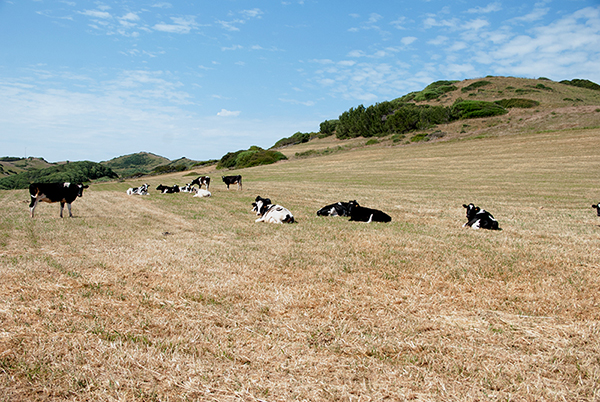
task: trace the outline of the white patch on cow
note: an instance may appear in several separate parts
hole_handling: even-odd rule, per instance
[[[198,189],[197,188],[196,193],[193,197],[210,197],[211,195],[212,194],[208,191],[203,189]]]
[[[472,226],[473,229],[478,229],[480,228],[480,224],[481,220],[479,218]]]
[[[70,187],[70,183],[68,182],[66,182],[62,184],[64,185],[62,186],[66,187]]]

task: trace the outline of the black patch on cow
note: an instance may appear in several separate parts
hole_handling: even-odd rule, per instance
[[[375,209],[362,207],[355,201],[349,201],[349,209],[350,221],[371,222],[389,222],[393,219],[390,216],[382,211]]]
[[[356,201],[344,202],[339,202],[328,205],[324,207],[317,211],[317,216],[349,216],[350,202],[354,202],[358,207],[358,203]]]

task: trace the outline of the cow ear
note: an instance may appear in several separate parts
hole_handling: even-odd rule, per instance
[[[467,208],[469,207],[465,204],[461,205],[465,208]]]

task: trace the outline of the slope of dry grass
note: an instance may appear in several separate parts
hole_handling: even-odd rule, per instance
[[[589,205],[600,201],[597,173],[600,160],[599,129],[534,133],[399,147],[361,148],[333,155],[243,170],[244,191],[227,190],[213,171],[212,199],[199,199],[183,194],[128,197],[124,190],[140,181],[94,185],[73,204],[74,219],[59,219],[57,205],[40,204],[33,220],[28,215],[26,191],[1,191],[0,227],[0,400],[172,400],[313,400],[458,400],[598,400],[600,396],[600,279],[600,220]],[[389,224],[359,224],[340,218],[319,218],[314,213],[324,204],[352,199],[387,212],[394,220]],[[292,210],[298,222],[292,225],[255,224],[249,205],[256,195],[267,196]],[[498,232],[464,229],[464,203],[474,202],[493,213],[503,230]],[[147,179],[151,185],[189,182],[190,178],[178,174]]]

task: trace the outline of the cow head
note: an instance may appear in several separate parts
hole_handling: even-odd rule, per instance
[[[267,210],[267,206],[271,204],[271,200],[268,198],[263,198],[259,196],[257,196],[255,200],[256,201],[252,203],[253,207],[251,211],[257,213],[255,214],[260,216],[264,214]]]
[[[476,214],[480,212],[481,209],[480,208],[475,206],[475,205],[471,203],[467,205],[463,203],[463,207],[466,208],[466,216],[469,220],[473,218]]]
[[[77,185],[78,189],[78,197],[82,197],[83,195],[83,190],[89,188],[89,186],[80,184]]]
[[[350,215],[354,207],[358,207],[359,205],[357,201],[355,200],[353,200],[348,202],[348,215]]]
[[[600,203],[592,205],[592,208],[595,208],[597,211],[597,215],[600,216]]]

